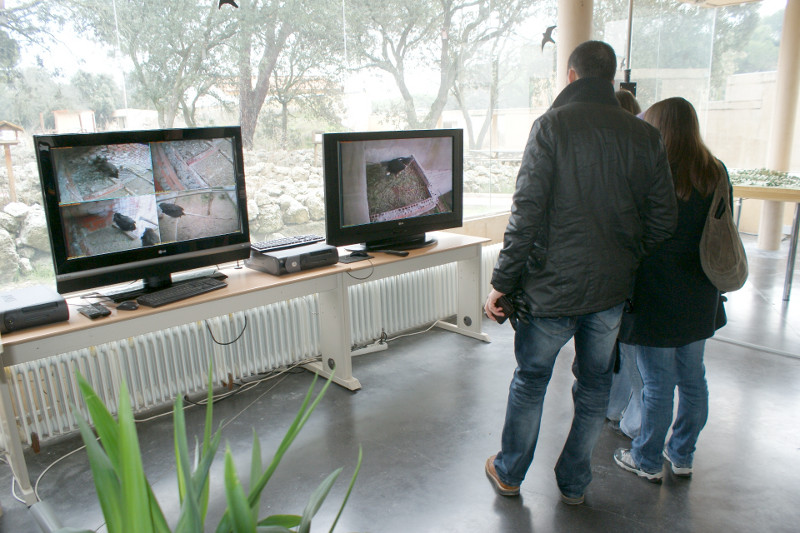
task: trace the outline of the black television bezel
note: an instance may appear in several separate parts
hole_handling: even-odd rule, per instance
[[[250,244],[241,132],[240,126],[111,131],[107,132],[34,135],[33,139],[38,165],[45,212],[58,293],[66,293],[90,289],[140,279],[153,288],[169,285],[171,273],[200,268],[245,259],[250,255]],[[51,148],[100,146],[114,144],[214,139],[233,138],[235,179],[240,231],[188,241],[182,241],[86,257],[68,258],[59,205],[57,176],[54,171]]]
[[[357,245],[366,250],[395,249],[409,249],[433,243],[424,236],[428,232],[461,227],[463,223],[463,129],[428,129],[423,130],[368,131],[323,133],[323,142],[326,242],[333,246],[346,246]],[[342,224],[343,199],[340,143],[347,142],[424,138],[434,138],[447,137],[452,139],[453,205],[450,212],[423,215],[403,219],[346,226]]]

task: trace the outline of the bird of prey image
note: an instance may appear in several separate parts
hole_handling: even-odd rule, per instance
[[[219,0],[219,2],[218,9],[222,9],[221,8],[224,4],[228,4],[234,7],[234,8],[238,8],[238,4],[233,0]]]
[[[100,173],[117,178],[119,177],[119,169],[106,158],[98,155],[94,157],[91,162]]]
[[[159,206],[164,214],[169,216],[173,218],[177,218],[184,215],[184,208],[176,204],[168,203],[160,203]]]
[[[387,171],[387,175],[396,175],[404,170],[411,161],[413,159],[410,157],[401,157],[385,162],[384,163]]]
[[[112,219],[113,223],[120,229],[124,231],[132,231],[137,228],[134,219],[133,219],[118,212],[114,212]]]
[[[552,37],[552,33],[556,26],[549,26],[543,34],[541,45],[541,49],[543,50],[546,43],[549,42],[556,44]]]
[[[154,229],[150,228],[146,228],[142,234],[141,237],[142,246],[152,246],[158,244],[159,240],[158,235]]]

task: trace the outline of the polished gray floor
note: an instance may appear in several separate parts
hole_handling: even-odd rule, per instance
[[[689,481],[667,474],[662,485],[651,484],[617,468],[610,455],[627,441],[606,428],[595,450],[592,481],[583,506],[568,506],[560,503],[552,469],[571,421],[571,343],[561,351],[546,399],[541,434],[535,458],[518,498],[497,497],[483,473],[484,460],[498,449],[508,384],[514,367],[511,326],[484,322],[493,342],[487,344],[440,330],[394,340],[388,350],[355,358],[354,371],[364,388],[356,393],[332,386],[265,490],[260,515],[301,512],[310,493],[331,471],[343,466],[343,474],[318,514],[312,531],[328,531],[355,465],[359,444],[364,454],[362,470],[336,531],[401,533],[414,532],[707,532],[798,531],[800,527],[800,372],[800,354],[800,273],[795,273],[796,291],[789,303],[782,302],[787,246],[776,252],[758,251],[747,237],[752,276],[743,290],[729,295],[729,324],[706,347],[706,362],[710,393],[710,418],[697,446],[694,477]],[[224,424],[224,438],[234,452],[240,474],[246,483],[253,428],[261,438],[264,461],[269,461],[313,377],[305,371],[285,374],[215,405],[215,420]],[[45,468],[82,444],[76,436],[45,443],[40,454],[26,452],[32,479],[38,482],[38,493],[65,526],[104,530],[83,450]],[[171,416],[139,424],[139,433],[148,475],[166,514],[175,517],[178,501],[174,469]],[[1,532],[39,531],[27,508],[12,497],[9,468],[0,466]],[[224,506],[221,455],[212,471],[212,503],[206,528],[213,531]],[[193,407],[186,415],[196,434],[204,412]]]

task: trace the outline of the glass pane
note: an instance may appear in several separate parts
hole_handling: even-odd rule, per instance
[[[447,15],[434,0],[244,1],[237,7],[192,1],[90,0],[80,3],[5,1],[4,15],[10,22],[0,28],[0,133],[10,165],[0,165],[0,258],[7,267],[0,274],[2,284],[52,282],[52,268],[30,135],[41,133],[240,124],[245,134],[245,167],[253,241],[306,233],[325,234],[320,134],[324,132],[463,127],[465,140],[465,217],[508,211],[530,126],[553,102],[559,28],[547,29],[557,24],[557,1],[503,0],[454,1]],[[708,145],[729,167],[754,168],[764,166],[784,1],[770,0],[713,10],[671,0],[635,0],[630,55],[627,51],[628,0],[595,0],[592,37],[610,42],[620,56],[619,80],[628,67],[642,109],[665,97],[681,95],[696,105]]]

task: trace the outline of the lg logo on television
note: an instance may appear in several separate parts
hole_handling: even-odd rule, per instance
[[[161,255],[165,254],[166,253],[168,252],[164,249],[160,249],[159,251],[158,249],[158,254]]]

